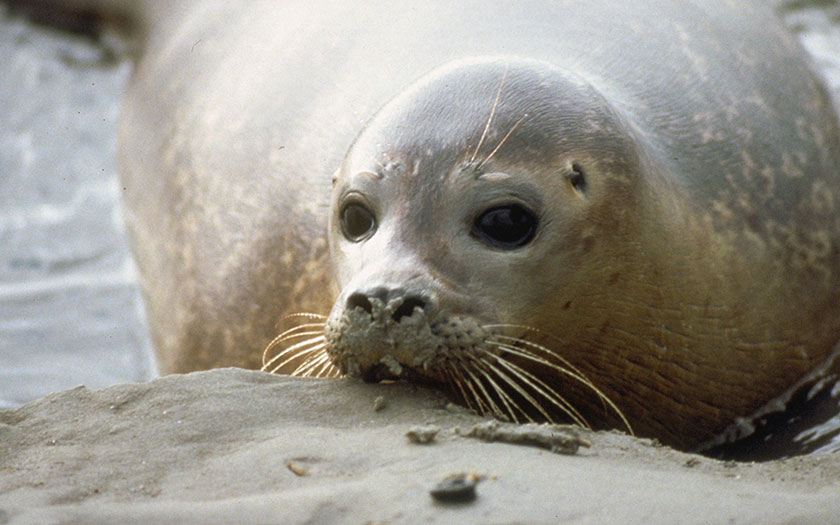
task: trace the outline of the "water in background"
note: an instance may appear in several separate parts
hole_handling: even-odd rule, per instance
[[[116,127],[120,94],[127,84],[131,65],[124,59],[116,59],[107,47],[91,39],[36,26],[8,13],[5,5],[0,4],[0,129],[0,408],[14,406],[40,397],[46,393],[83,384],[92,387],[147,379],[155,375],[150,343],[142,319],[137,284],[120,217],[115,162]]]
[[[9,14],[5,5],[0,3],[0,134],[0,408],[15,406],[51,392],[82,384],[95,388],[119,382],[144,380],[155,376],[151,347],[143,321],[138,289],[119,213],[119,191],[115,169],[115,141],[119,99],[130,73],[130,65],[114,48],[99,41],[39,26]],[[782,3],[781,13],[810,52],[840,108],[840,2],[828,0],[790,0]],[[828,422],[801,432],[797,441],[817,440],[840,430],[840,414]],[[822,450],[840,450],[837,436]]]

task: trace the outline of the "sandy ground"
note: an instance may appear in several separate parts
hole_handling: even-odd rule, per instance
[[[234,369],[164,377],[150,382],[120,385],[93,392],[81,386],[0,414],[0,523],[561,523],[835,523],[840,515],[840,454],[828,454],[760,464],[727,463],[682,453],[618,433],[578,433],[592,445],[569,456],[530,446],[484,442],[459,435],[484,420],[461,409],[449,407],[438,395],[407,385],[367,385],[351,380],[305,380]],[[445,504],[434,501],[428,491],[448,475],[463,472],[481,475],[474,502]],[[432,424],[441,428],[436,440],[427,445],[413,444],[404,435],[414,425]],[[375,411],[376,398],[382,396],[385,407]]]

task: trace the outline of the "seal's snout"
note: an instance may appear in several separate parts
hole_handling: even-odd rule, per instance
[[[392,321],[398,323],[404,318],[412,316],[415,309],[419,309],[428,317],[434,312],[434,303],[431,297],[424,293],[413,293],[399,287],[392,288],[378,287],[368,291],[357,291],[349,295],[346,301],[347,312],[356,309],[360,309],[373,317],[375,314],[372,300],[379,302],[385,306],[383,314],[389,316]]]
[[[439,344],[432,332],[432,325],[439,321],[440,313],[433,293],[401,285],[389,286],[376,285],[356,288],[337,302],[326,324],[325,333],[328,354],[339,369],[345,373],[371,381],[402,377],[406,369],[423,369],[435,358]]]

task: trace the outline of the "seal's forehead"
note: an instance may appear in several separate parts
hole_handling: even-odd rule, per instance
[[[411,164],[418,162],[440,173],[472,162],[482,169],[489,159],[503,157],[512,163],[548,161],[570,150],[585,148],[594,142],[617,144],[621,141],[603,141],[604,135],[614,135],[620,131],[613,108],[593,87],[580,77],[541,61],[510,58],[492,58],[456,62],[432,71],[390,102],[378,112],[356,139],[348,158],[357,169],[369,169],[371,161],[382,167],[390,160],[397,159],[412,173]]]

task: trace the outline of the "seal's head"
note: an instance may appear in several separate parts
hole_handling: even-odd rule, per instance
[[[806,367],[777,373],[797,347],[773,335],[774,324],[746,305],[766,303],[775,291],[751,275],[772,275],[773,259],[728,241],[707,217],[686,177],[673,169],[672,154],[654,146],[620,91],[537,60],[489,58],[455,62],[430,73],[385,106],[358,135],[334,178],[328,236],[334,273],[341,290],[328,319],[295,328],[279,336],[275,343],[293,344],[266,363],[272,371],[297,366],[298,375],[350,374],[372,381],[393,377],[435,383],[477,410],[515,421],[568,420],[597,428],[626,428],[677,447],[693,447],[775,396]]]
[[[590,327],[594,319],[581,320],[592,308],[575,303],[598,301],[600,285],[611,277],[613,261],[632,262],[632,244],[613,240],[630,237],[646,216],[633,210],[646,181],[637,175],[644,169],[637,142],[619,115],[589,83],[570,73],[534,60],[479,59],[451,64],[431,73],[382,109],[360,134],[336,174],[332,197],[329,236],[335,275],[342,290],[326,325],[328,354],[341,371],[370,380],[407,376],[447,384],[475,408],[514,420],[555,419],[562,412],[581,424],[587,421],[576,401],[574,409],[566,399],[584,397],[606,415],[600,418],[627,425],[614,405],[581,371],[563,358],[556,345],[574,344],[577,333]],[[542,334],[558,336],[550,351],[531,342]]]
[[[284,331],[266,351],[282,343],[286,348],[265,363],[269,371],[296,369],[297,375],[349,374],[370,381],[398,378],[434,383],[477,410],[515,421],[570,419],[584,426],[630,429],[673,446],[691,448],[721,432],[737,418],[754,412],[811,370],[824,354],[811,355],[795,335],[796,319],[767,317],[762,305],[776,305],[779,315],[797,315],[779,299],[784,292],[775,257],[769,257],[759,238],[746,245],[725,226],[709,220],[708,205],[727,210],[719,201],[704,198],[703,178],[681,171],[680,154],[645,116],[631,89],[604,84],[540,61],[511,58],[488,58],[455,62],[428,74],[382,108],[359,134],[334,177],[328,235],[334,274],[341,290],[329,317]]]

